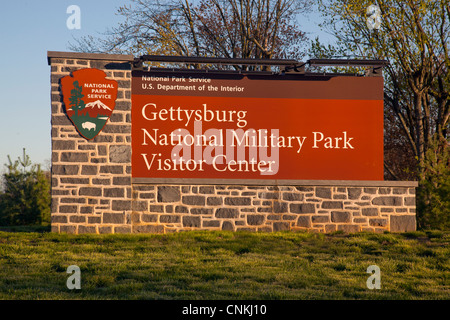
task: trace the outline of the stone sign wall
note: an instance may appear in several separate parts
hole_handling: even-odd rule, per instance
[[[132,179],[131,116],[131,76],[133,56],[60,52],[48,52],[48,62],[51,68],[52,204],[52,231],[72,233],[161,233],[200,229],[215,230],[251,230],[255,231],[310,230],[321,232],[331,232],[341,230],[345,232],[372,231],[379,232],[388,231],[395,232],[416,230],[416,182],[388,181],[298,181],[294,184],[274,186],[258,185],[249,182],[241,185],[227,185],[223,180],[197,184],[148,184]],[[79,133],[67,115],[61,89],[61,79],[83,68],[93,68],[105,71],[107,79],[118,81],[117,99],[113,113],[103,129],[95,138],[88,140]]]

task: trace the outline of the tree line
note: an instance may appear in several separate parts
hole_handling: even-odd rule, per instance
[[[417,196],[418,228],[450,228],[450,159],[449,136],[450,98],[450,0],[320,0],[315,2],[308,0],[200,0],[191,3],[187,0],[153,1],[147,0],[132,0],[130,5],[124,5],[117,11],[125,20],[98,38],[92,36],[78,39],[71,47],[74,51],[130,53],[136,55],[178,55],[204,57],[249,58],[263,59],[346,58],[384,59],[390,62],[384,69],[385,139],[385,180],[418,180],[419,184]],[[331,44],[323,44],[318,38],[310,39],[302,30],[298,15],[305,15],[318,11],[321,15],[320,28],[334,36],[335,42]],[[365,72],[356,68],[340,68],[340,72]],[[376,5],[376,17],[372,16],[369,5]],[[240,71],[256,67],[232,66]],[[183,67],[200,68],[198,64]],[[220,66],[205,66],[212,68],[225,68]]]

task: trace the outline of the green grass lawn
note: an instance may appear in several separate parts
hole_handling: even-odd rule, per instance
[[[417,232],[401,234],[381,234],[363,233],[347,235],[285,232],[281,233],[215,232],[207,231],[185,232],[161,235],[72,235],[43,232],[28,232],[18,229],[0,232],[0,299],[177,299],[240,300],[277,299],[450,299],[450,232]],[[69,276],[66,269],[71,265],[78,265],[81,271],[81,290],[69,290],[65,284]],[[370,265],[377,265],[381,271],[381,289],[367,289],[366,281],[370,275],[366,271]]]

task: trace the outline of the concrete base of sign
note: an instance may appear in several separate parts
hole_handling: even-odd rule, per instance
[[[369,231],[380,232],[388,231],[395,232],[412,231],[416,229],[416,182],[382,181],[294,181],[214,180],[160,180],[132,179],[131,154],[131,72],[132,56],[54,52],[48,52],[48,60],[51,67],[52,179],[52,231],[74,233],[162,233],[186,230],[245,230],[258,231],[307,230],[322,232],[342,231],[347,232]],[[96,68],[105,71],[108,79],[115,79],[119,85],[115,109],[104,129],[93,140],[86,140],[77,131],[66,114],[61,92],[60,79],[81,68]]]

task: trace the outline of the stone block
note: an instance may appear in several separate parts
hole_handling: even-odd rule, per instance
[[[88,223],[91,224],[100,224],[101,222],[101,217],[99,216],[89,216],[88,219]]]
[[[178,215],[161,215],[160,218],[160,222],[163,223],[180,223],[181,221],[181,217]],[[206,224],[204,223],[203,223],[204,225]]]
[[[312,187],[296,187],[296,190],[303,192],[310,192],[314,191],[314,188]]]
[[[67,223],[68,221],[67,216],[65,215],[56,214],[52,214],[51,217],[51,222],[52,224],[57,223]]]
[[[187,207],[185,206],[176,206],[175,209],[175,213],[189,213],[189,211]]]
[[[228,197],[226,198],[225,199],[225,203],[226,205],[237,206],[246,206],[251,205],[251,198],[249,197]]]
[[[149,210],[150,212],[163,213],[164,211],[164,206],[162,205],[152,205],[154,204],[150,205],[150,210]]]
[[[288,205],[287,203],[275,201],[273,204],[273,212],[276,213],[287,213],[288,211]]]
[[[112,123],[119,123],[123,122],[124,116],[123,114],[116,112],[112,114],[109,120]],[[119,137],[116,137],[116,141],[118,141],[117,138]]]
[[[187,216],[183,216],[182,219],[182,223],[184,227],[199,228],[200,228],[201,224],[201,220],[200,217]]]
[[[96,187],[80,187],[79,191],[79,195],[82,196],[87,196],[98,197],[102,196],[102,188]]]
[[[321,207],[324,209],[343,209],[343,202],[341,201],[323,201]]]
[[[311,226],[311,216],[299,216],[297,220],[297,226],[306,228],[310,228]]]
[[[60,231],[61,233],[76,234],[76,226],[74,225],[60,225]]]
[[[132,201],[132,210],[135,211],[147,211],[148,209],[148,201],[140,201],[134,200],[136,201]]]
[[[93,213],[94,208],[91,206],[84,206],[80,207],[80,213],[83,214],[88,214]]]
[[[390,231],[393,232],[404,232],[415,231],[416,229],[416,217],[413,215],[391,215],[390,218]]]
[[[77,213],[78,211],[78,207],[75,205],[60,205],[59,208],[59,213]]]
[[[98,171],[98,167],[96,166],[87,165],[83,165],[81,169],[81,174],[84,175],[97,175]]]
[[[353,199],[355,200],[360,198],[362,192],[362,188],[347,188],[348,199]]]
[[[199,189],[199,193],[202,194],[213,194],[215,193],[215,189],[214,186],[201,186]]]
[[[353,233],[361,231],[361,227],[360,225],[344,224],[341,224],[337,225],[337,230],[342,231],[346,233]]]
[[[155,198],[155,194],[154,193],[150,193],[142,192],[140,193],[139,194],[139,198],[142,199],[153,199]]]
[[[53,175],[77,175],[79,171],[79,166],[77,165],[52,165],[52,166],[51,170]]]
[[[91,141],[95,143],[111,143],[115,140],[114,139],[113,135],[108,135],[103,132],[105,131],[103,131],[93,139]]]
[[[303,194],[290,192],[284,192],[282,195],[282,199],[286,201],[303,201]]]
[[[156,214],[149,214],[144,213],[141,217],[142,222],[149,223],[154,223],[158,221],[158,215]]]
[[[164,226],[160,225],[138,225],[132,227],[132,233],[164,233]]]
[[[319,198],[330,199],[331,199],[331,188],[329,187],[317,187],[315,192],[315,196]]]
[[[416,198],[414,197],[405,197],[404,200],[404,204],[407,206],[416,206]]]
[[[215,217],[218,218],[230,218],[230,219],[239,217],[239,212],[237,209],[231,208],[218,208],[215,213]]]
[[[207,205],[212,206],[218,206],[223,204],[223,199],[220,197],[208,197],[207,200]]]
[[[101,158],[91,157],[91,163],[96,164],[102,164],[107,162],[107,159],[105,158]]]
[[[79,225],[78,228],[78,234],[89,234],[96,233],[96,228],[95,226],[91,226]]]
[[[387,226],[387,219],[381,218],[371,218],[373,219],[369,219],[369,224],[370,226],[379,227],[383,227]]]
[[[212,227],[216,228],[220,227],[220,221],[218,220],[206,220],[206,219],[202,221],[203,225],[203,227],[208,228],[208,227]]]
[[[87,178],[73,178],[69,177],[65,178],[66,177],[61,177],[60,180],[61,184],[70,184],[74,185],[89,184],[89,179]]]
[[[394,188],[393,190],[393,194],[406,194],[408,190],[406,189],[408,188]]]
[[[63,162],[88,162],[89,160],[89,155],[85,152],[62,152],[61,154],[60,161]]]
[[[291,203],[289,207],[291,213],[297,213],[301,214],[310,213],[314,213],[316,212],[315,205],[313,204],[305,203],[301,204]]]
[[[343,211],[332,211],[331,214],[331,221],[337,223],[342,223],[351,222],[351,215],[349,212]]]
[[[281,231],[290,230],[290,223],[288,222],[274,222],[273,225],[273,231]]]
[[[192,208],[190,211],[191,214],[196,215],[212,215],[213,213],[213,209],[201,208]]]
[[[103,132],[107,134],[107,133],[116,134],[124,134],[131,133],[131,126],[129,125],[118,125],[109,123],[104,127]]]
[[[101,166],[100,167],[100,173],[120,174],[122,174],[124,173],[124,169],[123,166],[113,165],[103,165]]]
[[[205,204],[205,196],[196,196],[193,195],[189,196],[183,196],[182,199],[182,203],[186,205],[191,205],[204,206]]]
[[[224,221],[222,224],[222,230],[234,231],[234,226],[232,222],[228,221]]]
[[[327,215],[314,215],[310,217],[312,218],[311,219],[312,223],[328,223],[329,221],[329,216]]]
[[[125,214],[123,213],[109,213],[105,212],[104,214],[103,212],[103,223],[120,224],[124,224],[125,222]]]
[[[111,179],[109,178],[101,178],[103,179],[97,178],[93,178],[92,180],[92,184],[97,185],[105,186],[106,185],[111,185]]]
[[[365,193],[370,194],[376,194],[377,192],[377,188],[368,187],[363,189]]]
[[[403,198],[399,196],[381,196],[373,199],[372,202],[373,205],[388,206],[402,206],[403,202]]]
[[[113,230],[111,226],[98,226],[99,235],[100,234],[109,234],[113,233]]]
[[[106,156],[107,154],[107,146],[103,145],[98,145],[97,148],[97,154],[100,156]]]
[[[53,140],[52,143],[52,150],[75,150],[75,141],[71,140]]]
[[[62,198],[60,199],[60,203],[68,203],[72,204],[77,203],[82,204],[86,203],[86,199],[84,198],[74,197],[76,198],[71,198],[67,197],[69,198]]]
[[[109,148],[109,159],[111,163],[127,163],[131,162],[131,146],[129,145],[111,145]]]
[[[73,125],[69,118],[65,115],[60,115],[62,116],[56,115],[52,115],[51,118],[51,124],[54,126],[71,126]]]
[[[66,189],[61,190],[61,189],[52,188],[51,191],[52,196],[65,195],[69,195],[70,193],[70,191]]]
[[[180,187],[170,186],[158,186],[158,194],[157,198],[158,202],[176,202],[180,201],[181,198]]]
[[[130,200],[113,200],[112,203],[112,210],[119,211],[127,210],[131,210],[131,205],[132,201]]]
[[[127,176],[122,176],[124,177],[113,177],[113,185],[131,185],[131,177]]]
[[[118,100],[117,102],[116,100],[115,110],[126,111],[130,111],[131,109],[131,103],[130,101],[122,100]]]
[[[363,216],[377,216],[379,215],[378,208],[362,208],[361,211]]]
[[[260,199],[279,199],[280,195],[280,193],[270,192],[261,192],[257,194]]]
[[[114,229],[114,233],[117,234],[127,234],[131,233],[131,226],[115,226]]]
[[[386,188],[382,187],[384,188],[379,188],[378,190],[379,194],[390,194],[391,192],[391,188]]]
[[[265,219],[265,215],[260,215],[252,214],[250,215],[251,214],[247,215],[247,224],[252,225],[260,225],[264,223]]]

